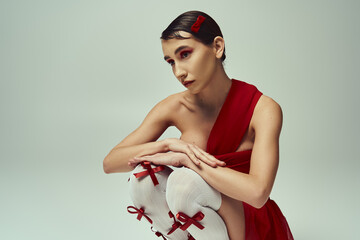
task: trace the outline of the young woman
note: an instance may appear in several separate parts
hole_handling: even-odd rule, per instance
[[[225,43],[219,26],[209,15],[198,11],[189,11],[178,16],[162,33],[161,42],[165,60],[169,63],[175,76],[188,90],[170,96],[158,103],[149,113],[140,126],[113,148],[104,160],[104,171],[108,173],[133,171],[130,178],[130,193],[135,206],[128,207],[128,211],[137,215],[138,219],[146,219],[155,227],[157,235],[165,239],[230,240],[287,240],[293,238],[285,218],[274,201],[269,198],[277,171],[279,159],[279,137],[282,125],[282,112],[280,106],[271,98],[262,94],[255,86],[236,79],[230,79],[224,71],[223,64],[225,57]],[[169,126],[176,126],[181,132],[180,140],[173,138],[156,141]]]

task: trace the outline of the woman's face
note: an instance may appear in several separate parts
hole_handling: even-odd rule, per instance
[[[164,55],[164,59],[169,63],[176,78],[189,89],[192,93],[196,93],[205,87],[212,78],[215,72],[218,61],[215,55],[215,50],[210,46],[205,45],[199,41],[194,39],[190,33],[180,31],[181,35],[185,37],[192,37],[189,39],[176,39],[162,40],[162,47]],[[186,83],[192,81],[190,85]]]

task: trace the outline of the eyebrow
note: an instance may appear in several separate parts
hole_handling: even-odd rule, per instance
[[[186,45],[184,45],[179,47],[175,50],[174,54],[175,52],[175,55],[180,51],[185,48],[190,47]],[[165,56],[164,59],[165,60],[169,59],[170,57],[169,56]]]

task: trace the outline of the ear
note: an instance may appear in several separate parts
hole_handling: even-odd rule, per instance
[[[216,36],[218,37],[215,37],[213,43],[213,47],[216,58],[221,59],[222,56],[225,48],[225,43],[224,39],[220,36]]]

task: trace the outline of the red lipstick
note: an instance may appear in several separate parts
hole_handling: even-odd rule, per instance
[[[194,81],[194,80],[190,81],[187,81],[183,82],[183,84],[185,87],[189,87]]]

